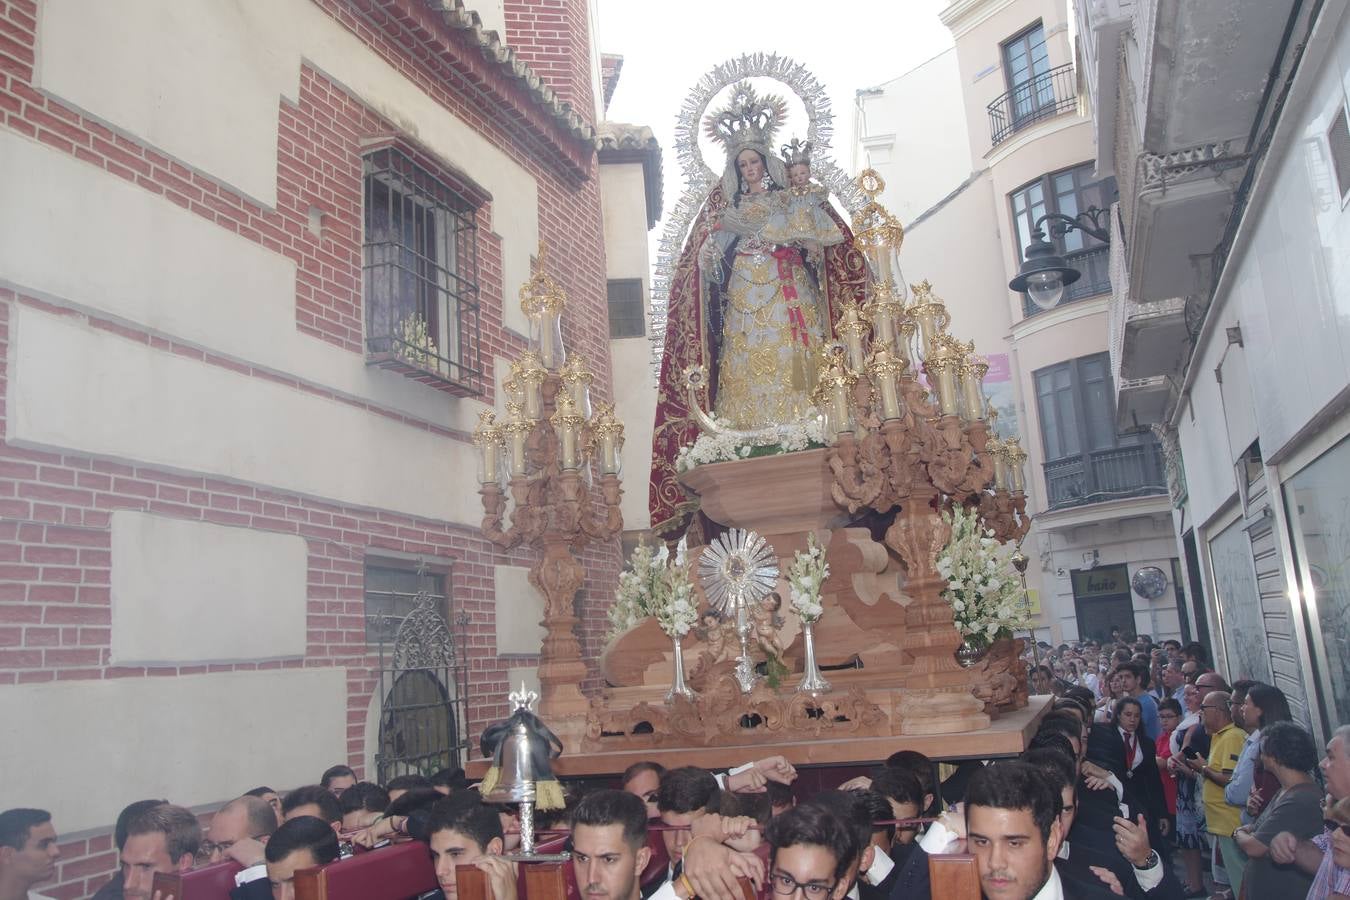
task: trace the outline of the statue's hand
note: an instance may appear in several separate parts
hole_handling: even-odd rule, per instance
[[[706,279],[721,282],[722,272],[722,255],[718,243],[709,237],[704,240],[698,255],[699,266]]]

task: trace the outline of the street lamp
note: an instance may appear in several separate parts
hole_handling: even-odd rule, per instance
[[[1109,232],[1103,225],[1109,210],[1091,207],[1082,213],[1073,217],[1058,213],[1046,213],[1035,221],[1031,239],[1024,252],[1024,261],[1017,276],[1010,281],[1009,286],[1012,290],[1026,293],[1039,308],[1048,310],[1056,306],[1063,297],[1064,288],[1078,280],[1082,273],[1059,254],[1055,245],[1047,240],[1042,226],[1049,220],[1051,234],[1060,237],[1074,230],[1080,230],[1105,243],[1109,242]]]

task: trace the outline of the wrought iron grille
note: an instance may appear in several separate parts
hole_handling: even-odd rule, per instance
[[[991,135],[992,146],[997,146],[1025,127],[1043,120],[1077,108],[1078,96],[1077,80],[1072,62],[1054,68],[1020,83],[990,103],[987,108]]]
[[[364,220],[363,267],[368,362],[396,369],[459,395],[480,394],[482,377],[476,212],[474,205],[396,147],[382,147],[364,159]]]
[[[1095,451],[1045,463],[1044,468],[1049,508],[1054,509],[1091,504],[1111,500],[1168,493],[1161,452],[1157,441],[1147,437],[1141,444]]]
[[[463,618],[453,616],[446,586],[449,574],[432,572],[424,564],[413,570],[367,565],[366,570],[366,631],[368,644],[375,644],[378,653],[379,733],[375,762],[381,784],[400,774],[430,774],[442,768],[462,766],[467,757],[466,720],[467,664],[456,642],[451,623],[462,626]]]

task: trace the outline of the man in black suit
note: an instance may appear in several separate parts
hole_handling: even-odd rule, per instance
[[[571,818],[573,851],[571,861],[577,886],[584,896],[593,900],[641,900],[640,878],[652,856],[647,840],[647,810],[643,800],[633,793],[617,790],[603,790],[589,794],[576,806]]]
[[[321,819],[310,816],[301,816],[289,820],[279,827],[269,840],[266,847],[267,880],[253,881],[231,892],[231,900],[261,900],[266,897],[281,900],[294,900],[293,878],[296,871],[327,864],[337,859],[340,851],[336,835],[331,826]]]
[[[1184,892],[1180,883],[1160,855],[1151,849],[1142,817],[1136,822],[1117,816],[1114,821],[1115,850],[1104,850],[1097,846],[1081,845],[1067,838],[1061,842],[1055,863],[1061,875],[1067,896],[1076,896],[1078,892],[1088,889],[1097,890],[1113,881],[1121,886],[1127,896],[1141,900],[1182,900]],[[1053,749],[1033,749],[1022,756],[1023,761],[1036,769],[1057,788],[1061,797],[1060,822],[1063,835],[1072,835],[1077,807],[1076,777],[1072,760]]]
[[[871,858],[864,857],[857,885],[860,900],[888,900],[891,890],[901,871],[901,866],[915,846],[912,840],[902,844],[895,844],[896,826],[875,824],[891,819],[893,814],[891,805],[887,797],[875,790],[865,789],[848,792],[855,795],[866,809],[867,819],[872,823],[868,847],[871,851]]]

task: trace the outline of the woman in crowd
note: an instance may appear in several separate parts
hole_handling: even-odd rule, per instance
[[[1155,752],[1165,803],[1169,816],[1175,821],[1177,814],[1177,785],[1176,780],[1168,765],[1173,752],[1171,742],[1171,738],[1182,717],[1180,704],[1175,699],[1167,698],[1159,702],[1158,711],[1160,726],[1160,733],[1155,742]]]
[[[1312,838],[1323,831],[1322,801],[1323,791],[1312,775],[1318,763],[1317,747],[1310,734],[1298,725],[1288,721],[1274,723],[1261,730],[1260,757],[1263,767],[1277,778],[1279,789],[1253,824],[1241,826],[1233,835],[1238,847],[1248,859],[1243,880],[1244,895],[1251,899],[1305,897],[1312,884],[1312,877],[1291,865],[1277,865],[1269,854],[1270,843],[1277,833],[1288,831],[1300,840]]]
[[[1189,751],[1207,757],[1209,749],[1209,737],[1200,723],[1200,712],[1203,699],[1201,691],[1193,684],[1187,684],[1183,693],[1185,714],[1171,735],[1169,756],[1166,764],[1177,783],[1176,808],[1177,812],[1174,844],[1178,848],[1185,867],[1187,897],[1202,897],[1207,895],[1203,883],[1202,853],[1208,854],[1206,823],[1200,783],[1193,772],[1182,760]]]
[[[1258,734],[1273,723],[1292,721],[1292,715],[1286,696],[1279,688],[1259,682],[1249,687],[1242,707],[1242,717],[1249,729],[1254,723]],[[1254,822],[1280,788],[1273,774],[1263,768],[1259,755],[1253,760],[1251,784],[1247,797],[1234,799],[1246,805],[1244,822]]]

